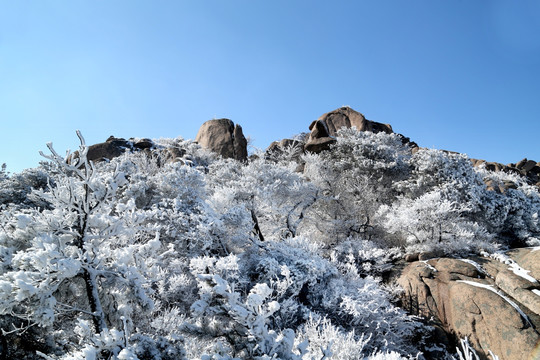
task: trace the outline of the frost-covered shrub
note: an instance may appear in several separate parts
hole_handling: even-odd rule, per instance
[[[316,190],[312,183],[307,182],[303,177],[294,171],[294,166],[290,164],[284,166],[270,162],[260,158],[252,161],[243,167],[233,160],[221,160],[211,164],[208,176],[208,183],[211,194],[211,203],[214,208],[219,210],[240,208],[250,212],[250,216],[259,228],[260,232],[257,237],[265,239],[278,239],[296,235],[300,224],[304,218],[305,211],[315,200]]]
[[[401,231],[403,239],[419,248],[434,247],[438,245],[425,245],[434,240],[445,243],[444,237],[448,238],[447,244],[440,246],[448,253],[473,251],[513,242],[518,239],[529,244],[535,244],[540,233],[537,218],[540,211],[540,196],[536,187],[528,185],[525,180],[519,176],[503,172],[491,172],[482,167],[474,168],[468,158],[462,154],[449,153],[439,150],[421,149],[410,158],[411,176],[398,184],[403,193],[402,197],[392,205],[390,213],[385,209],[381,210],[388,231],[393,234]],[[488,188],[487,184],[496,189],[507,183],[514,184],[516,188],[509,188],[503,193]]]
[[[305,223],[311,225],[304,230],[304,234],[323,239],[327,243],[332,244],[344,240],[353,235],[372,236],[375,232],[376,221],[374,217],[380,205],[391,203],[396,195],[395,183],[408,175],[407,159],[411,156],[409,148],[402,144],[401,138],[395,134],[363,132],[352,129],[343,129],[338,132],[337,142],[330,151],[317,154],[308,154],[303,157],[306,163],[305,174],[319,188],[317,200],[309,210],[309,219]]]
[[[486,170],[483,166],[476,169],[479,175],[483,177],[484,181],[490,182],[495,186],[503,186],[506,184],[512,184],[516,187],[506,189],[504,193],[500,193],[493,191],[487,191],[481,205],[483,218],[485,222],[492,230],[500,236],[507,238],[509,242],[517,242],[517,245],[524,243],[529,246],[536,246],[540,245],[540,223],[538,219],[540,212],[540,194],[538,188],[528,184],[523,177],[513,174],[500,171],[496,172]]]
[[[409,357],[393,351],[374,351],[370,352],[366,351],[366,345],[370,342],[371,338],[365,335],[359,336],[355,336],[354,332],[344,332],[334,325],[326,318],[314,320],[311,316],[303,327],[299,337],[296,341],[306,344],[306,359],[325,359],[354,360],[358,359],[369,360],[403,360]]]
[[[161,138],[154,141],[157,146],[158,153],[163,162],[174,160],[174,161],[182,163],[190,167],[201,168],[205,168],[216,159],[216,154],[202,148],[199,144],[192,140],[187,140],[180,137],[172,139],[170,138]]]
[[[193,323],[189,326],[189,330],[200,334],[203,340],[212,344],[214,352],[217,348],[224,350],[225,342],[230,356],[245,358],[270,358],[274,356],[285,359],[297,357],[291,352],[294,340],[294,331],[287,329],[277,332],[269,327],[269,319],[280,307],[278,302],[270,298],[274,291],[265,283],[257,283],[251,286],[239,272],[240,268],[239,260],[234,254],[219,259],[207,257],[193,259],[191,263],[191,271],[196,277],[199,289],[200,299],[192,304],[191,308],[194,319]],[[196,351],[201,349],[194,348],[190,351]],[[193,357],[201,354],[192,354]]]
[[[325,318],[318,318],[316,321],[311,315],[304,325],[296,342],[307,344],[306,349],[309,358],[322,358],[326,357],[332,359],[356,359],[366,352],[365,348],[371,337],[363,335],[359,337],[355,336],[354,332],[345,332],[333,325],[331,321]]]
[[[353,237],[331,249],[330,256],[332,261],[342,272],[355,274],[360,277],[371,276],[381,276],[393,267],[393,262],[401,258],[403,254],[400,248],[382,248],[371,241]]]
[[[480,211],[481,195],[486,191],[485,186],[465,155],[429,149],[420,149],[410,158],[411,176],[397,184],[403,194],[393,204],[383,206],[379,211],[380,220],[386,231],[405,241],[409,250],[440,250],[449,253],[459,250],[468,251],[484,247],[490,240],[491,236],[482,225],[474,221],[471,215]]]
[[[40,199],[32,196],[31,195],[33,189],[46,189],[49,179],[49,177],[43,169],[39,168],[22,170],[22,172],[10,175],[4,171],[0,172],[0,206],[9,204],[27,207],[39,207],[43,208],[47,206],[47,203]]]
[[[404,181],[398,184],[406,195],[411,198],[416,198],[427,192],[443,187],[446,192],[449,199],[452,200],[477,205],[477,195],[485,190],[485,186],[481,177],[477,174],[468,157],[463,154],[452,153],[440,150],[432,149],[420,149],[408,160],[411,167],[411,176]],[[471,211],[476,210],[473,207]]]
[[[199,357],[203,346],[207,355],[217,352],[222,356],[241,358],[276,356],[286,359],[318,357],[321,345],[330,352],[353,353],[358,350],[366,357],[378,349],[403,353],[419,351],[407,342],[414,337],[419,328],[418,324],[391,303],[386,292],[380,287],[379,282],[371,277],[361,278],[356,272],[344,273],[334,264],[317,255],[318,248],[301,238],[292,238],[285,241],[254,244],[251,249],[239,255],[230,255],[226,257],[205,257],[193,259],[190,267],[198,282],[199,298],[191,307],[193,319],[186,319],[189,325],[185,326],[186,347],[189,357]],[[313,318],[322,319],[319,328],[311,322]],[[323,331],[324,335],[315,335],[315,331]],[[334,334],[338,337],[333,339],[327,334]]]
[[[447,199],[442,191],[434,190],[414,199],[402,198],[391,206],[382,206],[379,211],[378,216],[383,219],[385,228],[390,234],[395,235],[399,239],[405,239],[406,251],[436,251],[448,254],[474,252],[478,252],[482,249],[494,249],[495,245],[491,242],[492,236],[487,230],[477,223],[467,219],[466,214],[469,210],[468,204],[454,201]]]

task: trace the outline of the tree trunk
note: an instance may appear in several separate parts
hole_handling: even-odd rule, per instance
[[[96,272],[92,267],[90,258],[85,248],[84,247],[85,243],[84,239],[87,226],[88,212],[85,212],[82,216],[79,225],[79,235],[76,241],[77,247],[80,249],[84,256],[83,271],[82,275],[85,283],[87,297],[92,315],[92,319],[96,334],[100,333],[107,328],[105,317],[99,296]],[[88,186],[85,184],[86,196],[86,200],[88,196]]]
[[[83,277],[85,284],[86,288],[86,292],[92,314],[93,314],[92,319],[94,326],[96,334],[100,333],[107,328],[105,320],[104,314],[99,296],[97,282],[97,278],[95,272],[84,268],[83,273]]]

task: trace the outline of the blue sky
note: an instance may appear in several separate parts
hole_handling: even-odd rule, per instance
[[[37,165],[46,143],[52,141],[59,152],[78,147],[75,129],[80,129],[90,144],[104,141],[110,134],[119,137],[175,137],[194,138],[200,125],[208,119],[226,117],[240,124],[258,148],[265,148],[271,142],[306,130],[313,119],[345,104],[363,113],[368,119],[391,124],[394,128],[424,146],[463,152],[473,157],[506,163],[526,158],[540,160],[540,2],[531,0],[512,1],[415,1],[306,1],[282,0],[104,1],[0,0],[0,163],[6,163],[11,173]]]

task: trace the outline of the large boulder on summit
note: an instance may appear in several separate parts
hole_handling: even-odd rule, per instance
[[[206,121],[200,128],[195,140],[198,143],[203,147],[224,157],[243,161],[247,161],[247,141],[243,134],[242,129],[240,125],[235,125],[230,119],[217,119]]]
[[[339,129],[346,128],[356,127],[357,130],[362,131],[381,132],[392,133],[392,127],[388,124],[384,124],[368,120],[360,113],[348,107],[342,107],[328,113],[323,114],[319,119],[312,122],[309,128],[311,132],[305,145],[305,150],[311,152],[317,153],[329,149],[332,144],[336,142],[335,138]]]
[[[325,123],[329,136],[335,137],[338,131],[343,127],[347,128],[356,127],[357,130],[362,131],[381,132],[392,133],[393,131],[391,125],[379,123],[374,121],[367,120],[364,115],[356,111],[349,107],[343,107],[324,114],[317,120]]]
[[[404,289],[403,305],[412,312],[434,320],[436,325],[457,338],[468,337],[470,342],[477,350],[482,359],[488,359],[488,352],[492,351],[501,360],[516,360],[533,358],[536,345],[540,343],[540,335],[536,329],[540,326],[539,316],[540,310],[537,293],[539,286],[534,278],[521,275],[527,272],[519,267],[509,258],[504,259],[476,258],[465,260],[442,258],[413,262],[404,269],[398,282]]]

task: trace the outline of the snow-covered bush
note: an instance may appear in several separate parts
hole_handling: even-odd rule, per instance
[[[258,158],[243,166],[238,166],[238,162],[231,160],[221,160],[211,164],[208,176],[208,184],[210,188],[212,206],[216,209],[239,209],[247,210],[255,223],[257,236],[263,239],[278,239],[297,235],[299,226],[305,217],[306,209],[315,201],[316,189],[312,183],[308,182],[299,174],[294,171],[294,164],[288,163],[284,165],[277,164]]]
[[[403,354],[419,350],[409,343],[421,326],[389,302],[387,293],[381,288],[378,281],[370,277],[363,278],[354,273],[341,273],[337,266],[317,255],[318,248],[301,238],[292,238],[284,241],[272,241],[256,244],[242,254],[223,257],[202,257],[193,259],[190,267],[198,282],[199,298],[191,307],[193,318],[187,319],[184,327],[188,357],[200,357],[202,348],[208,357],[214,352],[233,358],[263,358],[275,356],[285,359],[309,358],[320,356],[321,346],[329,353],[355,354],[352,358],[366,357],[378,349]],[[330,334],[335,334],[338,338],[332,338]]]
[[[18,222],[0,237],[4,261],[3,270],[0,276],[0,314],[14,317],[17,321],[12,329],[4,329],[16,334],[33,327],[44,329],[63,341],[51,344],[54,352],[74,353],[88,349],[104,339],[117,339],[104,342],[100,349],[110,354],[118,354],[123,347],[112,343],[128,343],[128,333],[133,327],[134,314],[141,315],[152,310],[153,302],[150,296],[149,280],[155,275],[155,266],[161,246],[158,233],[149,231],[143,226],[144,216],[137,213],[134,201],[121,201],[118,195],[127,183],[126,174],[120,171],[118,166],[107,164],[98,168],[86,160],[87,148],[80,133],[81,143],[78,161],[70,164],[57,154],[50,144],[51,155],[45,155],[57,169],[57,174],[47,190],[35,190],[34,194],[50,204],[50,208],[42,210],[32,209],[11,214]],[[70,330],[78,320],[90,324],[92,336],[87,341],[77,342]]]
[[[467,203],[458,202],[447,199],[441,190],[433,190],[414,199],[402,197],[391,206],[382,206],[379,210],[379,216],[385,220],[384,225],[388,232],[406,241],[406,250],[411,252],[420,251],[436,251],[442,254],[449,254],[478,252],[482,249],[494,250],[495,244],[491,243],[492,235],[479,224],[468,219],[465,214],[470,210]]]
[[[396,247],[392,248],[382,248],[372,241],[354,237],[349,238],[349,239],[334,247],[330,253],[330,257],[332,261],[342,272],[353,273],[360,277],[373,276],[379,277],[392,268],[394,262],[402,257],[402,250]]]
[[[394,185],[400,189],[400,195],[390,204],[385,204],[379,208],[377,216],[383,229],[387,232],[387,239],[404,245],[407,251],[434,251],[443,254],[455,254],[471,252],[477,252],[482,249],[492,250],[507,243],[504,237],[510,233],[513,237],[528,238],[532,244],[537,228],[534,214],[538,212],[538,206],[533,203],[539,199],[533,190],[515,177],[511,179],[523,185],[516,190],[510,189],[504,194],[498,193],[487,188],[486,183],[489,180],[502,183],[504,175],[474,168],[468,158],[464,155],[429,149],[420,149],[409,159],[410,171],[409,176]]]
[[[5,172],[5,169],[0,172],[0,206],[5,205],[14,205],[28,207],[46,207],[47,203],[35,197],[31,197],[32,189],[46,189],[49,178],[44,170],[40,168],[36,168],[34,169],[26,169],[19,173],[10,175]]]
[[[540,193],[537,187],[527,184],[524,178],[518,175],[501,171],[495,172],[486,170],[484,166],[476,169],[479,175],[483,177],[484,181],[492,183],[496,187],[503,186],[510,184],[514,186],[508,188],[502,193],[494,191],[488,191],[482,200],[481,205],[483,219],[489,228],[500,236],[506,238],[508,242],[520,245],[536,246],[540,245],[540,223],[539,219],[540,211]]]
[[[309,220],[305,221],[304,234],[310,233],[314,237],[322,239],[328,244],[334,244],[344,240],[353,235],[360,235],[367,238],[377,235],[377,222],[375,218],[378,208],[383,204],[391,203],[397,193],[394,184],[408,175],[407,159],[410,155],[410,149],[402,143],[401,138],[395,134],[361,132],[351,128],[338,131],[337,143],[333,145],[331,151],[314,154],[310,153],[304,156],[306,163],[305,174],[318,188],[317,201],[310,207]]]

